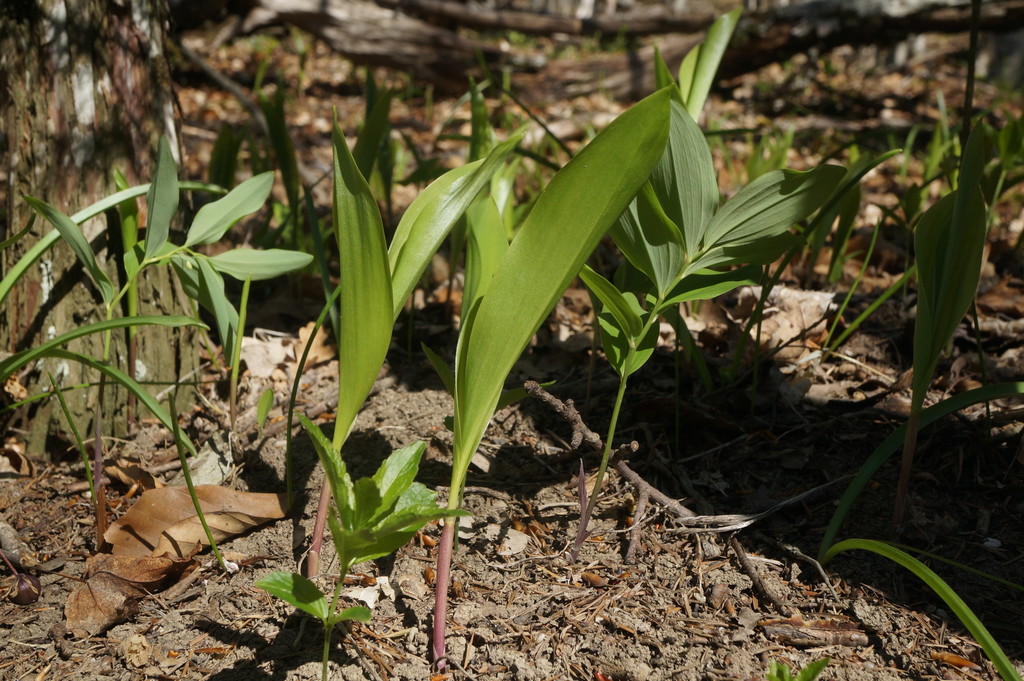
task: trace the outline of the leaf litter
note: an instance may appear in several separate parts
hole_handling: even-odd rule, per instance
[[[631,488],[613,480],[578,566],[559,556],[576,517],[574,476],[578,454],[564,445],[565,426],[544,409],[527,401],[498,413],[482,449],[492,463],[488,472],[472,472],[466,498],[474,528],[545,528],[545,542],[522,540],[505,556],[487,532],[468,532],[456,558],[450,656],[477,679],[761,679],[772,659],[796,667],[829,656],[826,679],[995,678],[990,666],[934,596],[889,565],[863,556],[838,558],[829,568],[828,585],[802,556],[812,555],[832,508],[831,497],[817,497],[763,518],[748,545],[750,562],[766,590],[801,615],[781,619],[720,536],[685,533],[668,515],[634,518],[638,505]],[[193,520],[160,521],[135,547],[137,558],[101,556],[82,560],[91,551],[89,503],[63,496],[63,489],[80,478],[67,463],[28,480],[0,479],[0,508],[44,564],[93,583],[91,601],[77,594],[79,583],[43,572],[44,595],[33,611],[0,604],[2,636],[27,646],[4,645],[0,666],[19,678],[48,668],[50,678],[85,679],[154,676],[179,679],[319,678],[319,642],[308,633],[310,620],[275,605],[250,585],[274,569],[292,570],[301,557],[320,482],[311,450],[299,450],[296,461],[302,489],[295,523],[271,523],[226,543],[250,565],[233,578],[184,559],[151,556],[167,529]],[[780,398],[778,365],[769,364],[758,392],[744,386],[693,397],[677,412],[667,382],[674,369],[671,358],[661,353],[639,377],[623,418],[642,447],[631,462],[656,486],[708,513],[756,513],[810,488],[854,472],[881,437],[899,422],[881,401],[859,406],[859,393],[879,394],[877,371],[894,380],[905,367],[908,302],[895,301],[867,322],[841,350],[860,364],[833,358],[803,364],[798,374],[832,392],[819,402]],[[929,465],[915,481],[913,542],[1021,583],[1021,560],[1019,427],[997,407],[992,420],[1007,433],[990,441],[979,437],[980,410],[932,427]],[[359,571],[391,579],[397,597],[381,601],[374,621],[352,627],[347,644],[332,651],[332,670],[344,679],[428,679],[426,636],[437,528],[430,528],[391,560],[360,566]],[[452,406],[427,370],[394,354],[390,384],[378,391],[358,421],[346,455],[357,475],[394,447],[419,438],[429,443],[422,481],[433,487],[446,484],[450,437],[439,425]],[[541,345],[528,356],[522,378],[560,379],[560,395],[588,405],[593,426],[607,419],[608,384],[599,373],[587,393],[577,348],[552,353]],[[956,571],[943,573],[981,614],[1012,656],[1023,650],[1020,595]],[[1017,313],[1010,290],[991,294],[982,327],[999,372],[1020,376],[1023,368],[1013,353]],[[242,490],[279,489],[284,468],[280,439],[261,442],[247,433],[244,464],[234,484]],[[739,336],[731,308],[708,305],[700,318],[709,328],[698,340],[711,362],[727,362]],[[848,529],[851,536],[884,534],[894,475],[884,470]],[[63,621],[66,603],[91,613],[67,622],[91,634],[113,625],[105,635],[79,642],[46,633]],[[325,404],[336,387],[323,384],[314,370],[301,396],[308,409]],[[625,531],[635,519],[643,531],[637,560],[623,561]],[[865,279],[887,287],[902,256],[870,271]],[[956,342],[962,372],[976,372],[978,360],[965,343]],[[418,328],[439,336],[446,324],[426,310]],[[310,59],[329,73],[333,59],[316,45]],[[684,395],[698,395],[696,381],[684,378]],[[176,581],[182,590],[170,598],[159,592]],[[678,417],[684,440],[672,445]],[[869,85],[849,90],[870,98]]]

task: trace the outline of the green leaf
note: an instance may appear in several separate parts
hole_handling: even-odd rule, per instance
[[[223,279],[210,263],[208,258],[201,256],[193,259],[194,264],[198,269],[199,294],[197,299],[200,304],[213,314],[222,346],[227,354],[230,348],[234,348],[236,332],[238,334],[238,312],[226,297]]]
[[[996,668],[1004,681],[1021,681],[1021,676],[992,635],[957,593],[940,577],[920,561],[906,553],[884,542],[865,539],[850,539],[838,543],[826,550],[821,562],[826,563],[839,553],[851,550],[867,550],[887,558],[907,569],[927,584],[929,588],[939,596],[960,620],[983,649],[986,655]]]
[[[250,178],[233,189],[225,196],[200,208],[187,234],[184,246],[188,247],[199,244],[209,244],[220,240],[226,231],[240,219],[260,209],[269,195],[273,184],[274,174],[271,170]]]
[[[830,546],[837,536],[842,525],[857,499],[879,469],[903,443],[908,425],[904,423],[886,438],[868,458],[845,491],[826,529],[819,549],[818,558],[822,560],[826,547]],[[954,395],[921,411],[918,427],[923,428],[942,417],[972,405],[993,400],[1002,399],[1024,395],[1024,382],[1011,382],[985,386]]]
[[[780,234],[797,222],[807,217],[825,201],[845,175],[845,169],[839,166],[823,165],[808,171],[777,170],[764,174],[739,191],[712,219],[704,236],[703,249],[728,244],[737,245]]]
[[[171,222],[177,210],[179,199],[179,191],[176,165],[167,138],[163,135],[160,140],[157,165],[147,198],[148,218],[145,237],[145,256],[148,258],[158,253],[167,241]]]
[[[672,87],[672,98],[681,105],[685,104],[678,86],[662,56],[657,46],[655,46],[654,64],[655,74],[655,91],[668,87]]]
[[[387,135],[391,127],[389,118],[392,95],[391,91],[384,91],[375,97],[371,108],[367,115],[353,150],[352,155],[360,174],[364,179],[370,176],[382,144],[387,142]]]
[[[326,624],[330,615],[329,611],[330,607],[325,595],[320,591],[312,581],[298,574],[283,572],[273,572],[254,584],[258,588],[262,589],[301,610],[317,618]]]
[[[339,373],[344,379],[340,386],[334,440],[338,449],[345,439],[374,382],[383,363],[390,343],[394,320],[391,277],[382,222],[376,201],[355,163],[339,127],[335,123],[333,133],[334,161],[332,226],[338,244],[341,263],[341,334],[339,340]]]
[[[208,258],[209,262],[217,271],[243,281],[250,276],[253,281],[271,279],[308,266],[314,260],[312,255],[291,250],[277,249],[260,250],[244,248],[237,248]]]
[[[48,354],[50,351],[78,338],[95,333],[101,333],[128,327],[150,325],[169,327],[184,327],[188,326],[206,328],[204,323],[190,317],[167,315],[157,315],[153,316],[141,316],[129,318],[117,318],[89,324],[72,329],[44,343],[9,356],[0,361],[0,381],[4,380],[23,367]]]
[[[659,330],[655,323],[650,326],[642,338],[632,337],[619,326],[618,321],[605,310],[598,315],[598,319],[602,344],[610,364],[621,377],[627,377],[643,366],[648,361],[656,346]]]
[[[449,394],[454,394],[455,384],[455,375],[451,369],[445,361],[425,344],[421,342],[421,348],[427,357],[431,365],[444,385]]]
[[[706,234],[719,201],[719,192],[710,149],[704,135],[693,120],[680,105],[673,103],[671,107],[671,119],[668,142],[664,154],[651,176],[651,184],[663,210],[682,233],[683,247],[688,254],[695,254],[708,239]],[[652,243],[657,244],[660,240],[652,239]]]
[[[663,153],[668,131],[669,92],[665,89],[641,101],[619,117],[557,173],[540,196],[518,232],[479,307],[466,318],[457,349],[455,409],[455,446],[450,504],[457,504],[470,460],[479,443],[501,393],[505,378],[532,336],[607,229],[611,226],[636,194]]]
[[[918,310],[914,338],[914,368],[912,409],[919,409],[942,350],[952,337],[974,297],[978,284],[987,229],[987,212],[980,188],[984,163],[984,145],[983,128],[979,125],[971,133],[962,161],[958,189],[934,204],[922,217],[915,232],[915,249],[919,285]]]
[[[721,272],[710,270],[701,270],[693,273],[682,279],[666,298],[657,312],[658,314],[675,305],[694,300],[707,300],[723,294],[741,286],[751,286],[758,285],[761,279],[761,268],[756,265],[749,265],[740,268]]]
[[[420,461],[426,445],[422,442],[416,442],[393,452],[381,465],[373,476],[373,480],[380,493],[380,508],[386,511],[396,504],[398,500],[411,486],[419,469]],[[374,519],[379,514],[373,513]]]
[[[600,301],[603,307],[614,319],[617,325],[628,337],[635,338],[641,333],[643,325],[638,312],[639,307],[634,296],[630,294],[623,294],[610,282],[586,264],[578,275]],[[634,305],[630,306],[628,299],[632,299]]]
[[[135,396],[143,406],[150,410],[163,426],[173,433],[179,446],[193,456],[197,456],[197,452],[193,443],[177,426],[177,424],[159,402],[137,382],[119,369],[85,355],[57,348],[50,348],[42,356],[74,361],[92,368],[104,374],[111,380],[119,384]]]
[[[719,17],[710,27],[702,44],[694,48],[684,61],[691,60],[690,55],[695,55],[694,61],[686,65],[687,73],[687,86],[682,89],[684,101],[687,109],[692,115],[694,119],[698,119],[714,81],[715,75],[741,14],[741,9],[736,9]],[[683,82],[682,66],[679,83]]]
[[[69,217],[46,202],[24,195],[24,200],[43,217],[53,225],[64,240],[69,244],[79,261],[90,275],[105,303],[109,303],[113,300],[114,292],[113,286],[109,278],[98,264],[90,244],[79,226]]]
[[[340,622],[347,621],[357,621],[365,623],[372,619],[372,611],[368,608],[364,606],[354,606],[342,610],[330,616],[329,620],[329,624],[334,625]]]
[[[309,436],[325,471],[332,493],[333,498],[338,505],[343,519],[348,523],[352,517],[355,507],[355,499],[353,484],[340,454],[322,432],[318,426],[302,414],[296,415]],[[352,529],[349,525],[344,529]]]
[[[486,158],[447,172],[421,192],[405,212],[397,228],[388,253],[392,279],[393,303],[393,320],[398,315],[430,261],[453,226],[519,142],[522,137],[516,136],[496,146]]]
[[[259,437],[262,437],[262,433],[263,427],[271,409],[273,408],[275,395],[272,388],[267,388],[260,396],[257,405],[257,425]]]
[[[830,662],[830,658],[824,658],[808,664],[797,674],[796,681],[814,681]]]
[[[484,295],[493,275],[497,270],[508,248],[508,243],[502,218],[495,201],[490,196],[482,196],[472,203],[466,211],[466,216],[468,236],[466,250],[465,280],[463,289],[462,316]]]

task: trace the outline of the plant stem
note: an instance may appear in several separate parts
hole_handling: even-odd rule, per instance
[[[321,489],[311,544],[304,567],[305,576],[311,579],[317,577],[319,570],[319,559],[321,552],[329,505],[331,498],[331,492],[328,480],[325,476]]]
[[[587,528],[599,497],[599,494],[611,455],[613,438],[616,430],[617,422],[621,408],[628,379],[627,376],[621,376],[610,422],[609,429],[602,452],[602,456],[592,492],[581,517],[577,537],[570,555],[571,559],[575,561],[587,536]]]
[[[330,648],[330,643],[334,625],[330,622],[325,622],[325,632],[322,656],[322,673],[321,677],[322,681],[328,681],[329,658]]]
[[[445,519],[438,551],[436,580],[435,587],[436,592],[433,619],[432,646],[432,658],[438,670],[443,670],[446,666],[446,618],[449,582],[457,518]],[[457,505],[457,496],[451,496],[449,500],[449,508],[453,508],[453,499]]]
[[[251,275],[244,280],[239,307],[239,315],[238,326],[230,359],[231,369],[229,383],[229,396],[230,430],[234,432],[237,413],[237,390],[241,348],[246,320],[247,306],[251,282]]]
[[[914,405],[906,425],[906,435],[904,443],[896,498],[894,506],[893,523],[894,530],[898,531],[903,524],[913,460],[916,448],[916,443],[920,419],[920,405]]]

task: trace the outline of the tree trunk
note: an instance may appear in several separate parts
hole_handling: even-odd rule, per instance
[[[149,181],[159,137],[165,134],[178,149],[169,69],[162,54],[167,19],[165,0],[113,2],[106,0],[6,0],[0,9],[0,122],[1,173],[6,175],[0,194],[0,240],[8,239],[30,221],[31,211],[21,195],[38,197],[70,215],[114,191],[113,171],[118,168],[132,185]],[[24,273],[0,308],[0,353],[17,352],[105,316],[100,295],[66,243],[59,241]],[[194,339],[174,328],[144,327],[139,329],[135,373],[140,381],[153,383],[154,394],[198,365]],[[32,396],[48,389],[50,373],[61,383],[80,432],[91,435],[97,390],[78,386],[97,383],[97,374],[75,363],[49,359],[25,368],[19,377]],[[145,269],[139,290],[140,314],[181,314],[187,309],[181,287],[165,268]],[[120,247],[118,218],[112,213],[82,225],[84,232],[116,287],[121,280],[115,266]],[[18,412],[30,453],[41,454],[60,412],[55,400],[37,400]],[[127,395],[118,385],[108,385],[104,396],[102,433],[114,436],[125,432]],[[30,233],[0,254],[3,274],[9,271],[28,249],[53,228],[47,221],[37,218]],[[92,335],[69,344],[68,349],[102,359],[102,335]],[[127,372],[128,354],[125,332],[115,332],[110,361]]]

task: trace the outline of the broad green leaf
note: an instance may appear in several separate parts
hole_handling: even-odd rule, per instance
[[[225,350],[225,356],[234,345],[235,334],[238,333],[238,312],[226,297],[223,278],[211,265],[208,258],[202,256],[196,257],[193,261],[198,270],[199,295],[197,299],[200,304],[213,314],[222,346]]]
[[[259,210],[269,195],[273,184],[274,174],[271,170],[250,178],[240,184],[223,197],[200,208],[187,234],[184,246],[188,247],[199,244],[209,244],[220,240],[228,229],[243,217]]]
[[[580,278],[601,302],[603,307],[615,320],[618,327],[624,331],[627,337],[636,338],[641,333],[643,324],[640,318],[639,306],[631,293],[622,293],[610,282],[586,264],[579,274]],[[630,305],[628,299],[632,299],[634,306]]]
[[[807,217],[825,201],[845,175],[845,169],[839,166],[824,165],[805,172],[786,170],[772,171],[756,179],[731,198],[712,219],[704,236],[702,248],[707,249],[719,245],[744,243],[780,234],[797,222]]]
[[[710,150],[705,137],[695,122],[680,105],[673,103],[671,107],[671,120],[668,142],[664,154],[651,176],[651,184],[663,210],[681,232],[684,250],[691,255],[710,242],[705,235],[719,202],[719,192]]]
[[[424,442],[416,442],[393,452],[381,465],[373,476],[373,480],[380,492],[381,508],[390,509],[414,482],[425,447]]]
[[[312,581],[298,574],[278,571],[271,573],[253,585],[262,589],[301,610],[317,618],[326,624],[328,621],[330,606],[325,596]]]
[[[98,290],[104,302],[109,303],[113,300],[114,292],[113,285],[109,278],[97,262],[91,246],[79,226],[69,217],[46,202],[25,195],[24,199],[35,210],[53,225],[61,236],[72,249],[78,260],[90,275]]]
[[[206,328],[204,323],[190,317],[169,315],[156,315],[127,318],[117,318],[89,324],[72,329],[44,343],[9,356],[0,361],[0,381],[4,380],[22,367],[44,356],[52,350],[80,337],[96,333],[106,332],[127,327],[149,325],[172,327],[184,327],[189,326]]]
[[[493,275],[497,270],[508,248],[505,228],[496,203],[490,196],[482,196],[472,203],[466,211],[467,236],[465,278],[463,290],[462,310],[467,311],[484,295]]]
[[[603,235],[636,194],[663,153],[668,133],[669,91],[664,89],[640,102],[619,117],[558,172],[540,196],[513,241],[484,298],[465,322],[457,351],[455,431],[455,447],[450,504],[458,504],[468,465],[499,399],[505,378],[528,342]]]
[[[250,277],[254,281],[274,278],[306,267],[314,260],[312,255],[296,251],[280,249],[259,250],[246,248],[236,248],[208,258],[209,262],[217,271],[243,281]]]
[[[496,146],[486,158],[447,172],[421,192],[405,212],[397,228],[388,253],[392,281],[393,319],[397,317],[420,277],[452,227],[522,138],[516,136]]]
[[[601,341],[609,362],[618,374],[624,378],[629,376],[643,366],[648,360],[656,347],[659,334],[659,328],[657,324],[653,324],[648,327],[642,338],[631,337],[619,326],[618,321],[605,310],[598,315]]]
[[[474,161],[484,158],[494,146],[494,134],[489,120],[486,102],[482,94],[482,88],[472,82],[470,91],[471,117],[471,127],[469,160]]]
[[[179,199],[179,189],[175,162],[167,138],[162,136],[160,140],[157,164],[147,198],[148,217],[145,238],[145,257],[149,258],[157,253],[167,241],[171,222],[177,210]]]
[[[355,500],[352,481],[348,473],[347,468],[339,453],[323,433],[318,426],[301,413],[296,415],[309,436],[323,467],[332,491],[332,495],[340,510],[343,519],[347,522],[351,519],[355,506]],[[349,525],[346,529],[352,529]]]
[[[335,124],[333,133],[334,163],[332,226],[338,243],[341,266],[341,334],[339,340],[339,374],[341,378],[334,441],[338,448],[345,440],[357,415],[370,391],[384,361],[390,342],[394,322],[391,277],[381,216],[371,190],[357,167],[339,127]]]
[[[60,239],[60,231],[54,229],[41,238],[13,264],[9,266],[0,282],[0,304],[4,301],[14,286],[31,266],[35,262]],[[103,198],[71,216],[71,221],[77,225],[124,202],[145,194],[150,188],[149,183],[124,190]],[[226,193],[222,188],[205,183],[191,182],[183,182],[178,185],[182,189],[205,191],[213,193]]]
[[[337,612],[329,617],[329,624],[335,624],[345,621],[357,621],[365,623],[372,619],[372,611],[368,608],[364,606],[353,606]]]
[[[695,300],[707,300],[723,294],[741,286],[757,286],[761,278],[761,268],[755,265],[749,265],[743,267],[723,272],[719,272],[711,270],[701,270],[684,277],[666,298],[657,312],[660,315],[664,310],[684,302]]]
[[[961,322],[977,289],[987,228],[985,205],[980,191],[976,186],[962,188],[942,198],[922,216],[915,233],[915,251],[918,270],[919,293],[914,338],[913,406],[920,408],[940,355]],[[964,223],[956,224],[954,207],[963,193],[973,196],[970,210]]]
[[[660,90],[667,87],[671,87],[672,99],[682,105],[684,104],[683,96],[660,52],[657,46],[655,46],[654,64],[655,74],[655,90]]]
[[[957,593],[940,577],[923,563],[910,555],[884,542],[866,539],[849,539],[838,543],[826,550],[821,562],[826,563],[839,553],[851,550],[867,550],[887,558],[909,570],[928,585],[931,590],[943,600],[981,646],[1001,676],[1006,681],[1021,681],[1021,677],[1014,665],[988,630]]]
[[[786,251],[802,244],[805,238],[801,235],[786,231],[772,236],[765,236],[759,239],[735,243],[729,243],[713,247],[688,265],[686,269],[686,277],[699,270],[724,266],[746,264],[767,264],[773,262]]]
[[[695,120],[699,118],[710,90],[723,55],[731,38],[741,13],[739,8],[720,16],[710,27],[702,44],[694,48],[684,61],[691,59],[690,55],[694,55],[695,63],[686,64],[688,86],[682,89],[686,109],[690,112]],[[682,84],[683,78],[681,66],[680,83]]]
[[[346,529],[358,532],[372,529],[372,519],[378,512],[385,513],[390,509],[383,508],[380,491],[374,479],[367,477],[356,479],[353,486],[354,507],[350,517],[345,518],[344,524]]]

